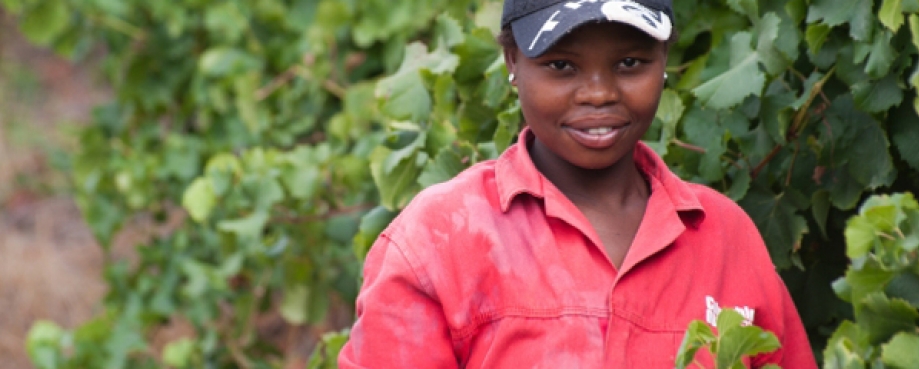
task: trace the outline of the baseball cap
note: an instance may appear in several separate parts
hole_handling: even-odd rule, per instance
[[[670,38],[672,31],[672,0],[505,0],[502,18],[502,27],[511,26],[516,43],[525,56],[532,58],[541,55],[565,35],[577,27],[589,22],[602,22],[613,21],[630,25],[646,33],[658,41],[665,41]]]

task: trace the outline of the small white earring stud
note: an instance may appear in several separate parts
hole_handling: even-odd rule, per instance
[[[513,83],[515,81],[516,77],[514,73],[510,73],[508,77],[508,81],[509,83]]]

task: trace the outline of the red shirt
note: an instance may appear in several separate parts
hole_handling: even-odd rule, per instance
[[[752,358],[753,368],[772,362],[790,369],[817,368],[797,311],[773,265],[758,231],[746,213],[731,200],[707,187],[682,181],[644,144],[637,145],[634,159],[652,187],[644,218],[621,268],[617,270],[609,260],[593,228],[580,211],[536,169],[527,152],[528,129],[523,131],[518,142],[496,160],[477,164],[450,181],[430,187],[418,195],[381,235],[369,252],[364,267],[365,280],[357,301],[357,320],[339,358],[340,368],[672,368],[683,334],[691,320],[713,318],[721,308],[736,308],[756,325],[775,333],[784,347],[777,352]],[[712,363],[707,351],[696,356],[702,363]]]

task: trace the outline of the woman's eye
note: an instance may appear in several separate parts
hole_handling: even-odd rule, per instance
[[[629,68],[635,67],[636,66],[640,64],[640,61],[634,58],[625,58],[620,62],[622,66]]]
[[[548,63],[549,67],[556,70],[564,70],[569,68],[572,66],[566,61],[552,61]]]

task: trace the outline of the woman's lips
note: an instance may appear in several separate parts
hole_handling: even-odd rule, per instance
[[[619,134],[625,126],[614,127],[612,126],[606,126],[583,128],[579,129],[571,126],[563,126],[564,131],[568,133],[574,140],[583,146],[592,149],[605,149],[614,145]]]

